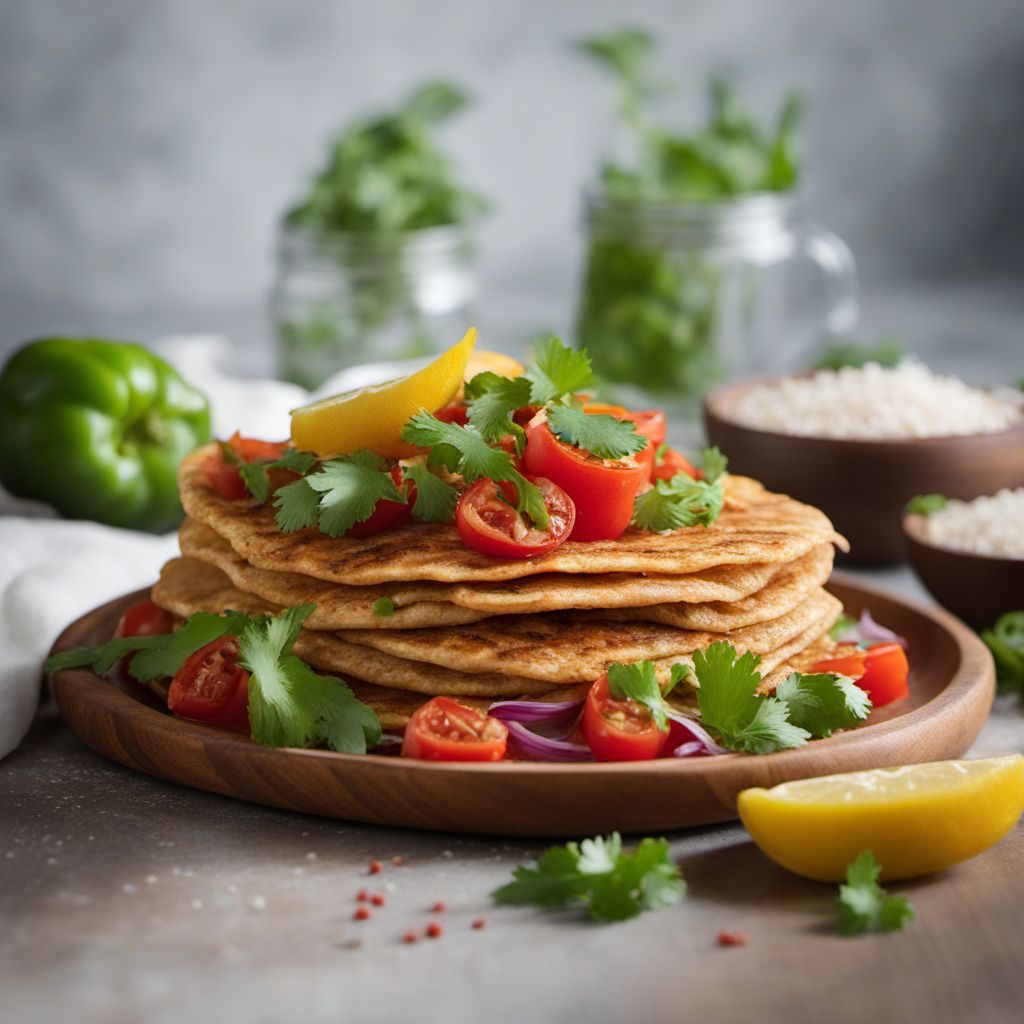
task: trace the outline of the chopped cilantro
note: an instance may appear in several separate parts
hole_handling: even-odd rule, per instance
[[[549,848],[536,863],[519,867],[513,873],[514,880],[492,893],[496,902],[504,904],[535,904],[546,908],[560,907],[578,901],[587,903],[589,916],[600,921],[620,921],[636,916],[642,911],[673,905],[685,894],[685,885],[677,865],[671,861],[667,840],[644,838],[633,852],[623,852],[621,836],[617,832],[606,838],[600,837]]]
[[[642,661],[628,665],[616,664],[610,666],[607,672],[608,685],[611,695],[618,700],[632,700],[647,708],[658,729],[663,731],[669,729],[665,708],[664,696],[657,682],[654,665],[651,661]]]
[[[277,525],[284,532],[292,532],[317,522],[321,531],[331,537],[341,536],[354,525],[369,518],[380,500],[405,502],[406,498],[398,489],[383,459],[366,450],[322,463],[318,471],[280,489],[275,499]]]
[[[847,868],[845,884],[840,886],[837,903],[839,918],[839,931],[846,936],[876,931],[899,931],[916,916],[914,908],[905,897],[889,895],[878,883],[881,868],[870,850],[863,850]]]
[[[704,449],[702,453],[701,467],[706,481],[712,484],[718,481],[727,471],[728,460],[716,445]]]
[[[573,350],[564,345],[559,338],[552,336],[538,342],[534,347],[534,360],[525,370],[523,375],[530,383],[530,403],[537,405],[547,405],[594,383],[594,377],[589,356],[585,350]]]
[[[382,596],[375,601],[372,607],[373,614],[378,617],[385,618],[392,617],[395,613],[395,606],[393,600],[386,596]]]
[[[649,439],[635,433],[635,423],[604,414],[588,414],[582,409],[566,405],[555,405],[549,408],[547,415],[550,429],[559,440],[585,450],[602,459],[619,459],[642,452],[649,443]]]
[[[291,448],[287,449],[277,461],[264,461],[242,462],[228,445],[221,445],[226,461],[238,464],[239,473],[249,493],[261,503],[265,503],[269,496],[270,484],[269,471],[275,469],[287,469],[301,476],[305,475],[317,461],[316,455]]]
[[[709,483],[705,480],[695,480],[681,471],[669,480],[656,480],[650,489],[635,498],[632,524],[638,528],[655,532],[663,532],[699,525],[708,526],[719,516],[724,504],[724,491],[720,482]]]
[[[414,463],[403,467],[404,477],[415,484],[416,494],[412,510],[412,517],[421,522],[448,522],[453,518],[459,495],[458,489],[440,479],[425,463]]]
[[[805,675],[794,672],[778,685],[774,695],[789,706],[789,722],[809,732],[812,738],[826,738],[838,729],[851,728],[866,719],[872,708],[872,703],[867,693],[847,677],[835,674],[821,674]]]
[[[517,510],[526,515],[540,529],[547,529],[549,520],[541,489],[530,482],[515,469],[510,455],[501,449],[491,447],[481,434],[472,428],[444,422],[424,410],[414,415],[405,426],[401,437],[409,443],[430,449],[428,466],[443,465],[451,471],[459,474],[469,483],[481,478],[511,482],[518,493]]]
[[[914,496],[906,505],[906,512],[910,514],[917,514],[927,517],[947,506],[948,500],[945,496],[937,493],[932,493]]]
[[[517,447],[520,452],[525,442],[525,434],[522,428],[511,419],[512,413],[530,403],[531,383],[525,377],[505,378],[491,372],[476,375],[467,385],[465,394],[469,405],[468,414],[469,422],[487,441],[494,442],[509,433],[516,438]]]

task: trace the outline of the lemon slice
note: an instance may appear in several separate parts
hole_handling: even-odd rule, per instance
[[[402,458],[415,452],[414,448],[401,440],[401,432],[411,416],[423,409],[436,411],[452,400],[460,390],[476,338],[476,328],[470,328],[462,340],[424,368],[406,377],[330,397],[293,410],[291,422],[291,439],[296,448],[322,456],[348,454],[366,448],[384,457]]]
[[[882,867],[882,879],[906,878],[937,871],[978,854],[1006,836],[1024,811],[1024,758],[1017,754],[993,759],[939,762],[826,776],[785,783],[769,789],[753,788],[739,793],[738,808],[742,822],[763,852],[788,870],[815,880],[842,881],[846,867],[863,849],[870,849]]]

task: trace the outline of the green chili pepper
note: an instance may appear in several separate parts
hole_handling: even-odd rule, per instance
[[[185,455],[210,439],[210,418],[206,397],[186,383],[169,364],[138,345],[95,339],[49,338],[28,343],[9,360],[0,376],[0,482],[12,495],[47,502],[69,518],[89,519],[112,525],[156,532],[169,531],[179,523],[182,515],[177,486],[177,468]]]

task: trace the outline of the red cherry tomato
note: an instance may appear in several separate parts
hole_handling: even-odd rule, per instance
[[[665,414],[658,410],[638,411],[628,410],[621,406],[598,403],[588,403],[583,406],[585,412],[592,414],[607,414],[619,419],[634,422],[636,434],[650,438],[646,448],[633,457],[645,467],[645,480],[653,479],[656,448],[665,441],[667,426]]]
[[[504,723],[485,715],[450,698],[441,696],[433,698],[413,713],[405,729],[402,747],[402,756],[430,760],[459,761],[497,761],[503,759],[506,753],[508,730]]]
[[[220,451],[215,455],[208,456],[203,465],[204,474],[211,487],[227,500],[241,500],[250,496],[239,472],[237,465],[225,460]],[[237,431],[225,444],[241,462],[277,461],[286,450],[287,444],[242,437]],[[272,490],[296,478],[288,471],[276,471],[272,475]]]
[[[462,401],[453,401],[433,414],[439,420],[450,423],[455,423],[465,426],[468,422],[468,413],[466,404]]]
[[[856,648],[850,648],[847,652],[839,653],[834,657],[817,662],[809,670],[811,674],[823,674],[832,673],[845,676],[858,681],[864,674],[867,663],[867,652]]]
[[[144,600],[129,606],[121,616],[114,633],[114,638],[123,637],[161,635],[172,633],[174,626],[173,616],[150,600]],[[120,662],[121,669],[129,675],[131,663],[135,655],[131,653],[125,655]]]
[[[867,662],[865,673],[857,680],[857,685],[867,692],[876,708],[905,697],[909,694],[909,664],[905,651],[898,643],[883,643],[871,646],[866,650]]]
[[[583,736],[595,758],[600,761],[620,761],[653,759],[660,753],[669,735],[669,730],[662,730],[657,727],[648,709],[635,701],[621,701],[612,696],[608,684],[607,676],[603,675],[591,686],[586,699],[580,728]]]
[[[168,707],[175,714],[188,719],[241,731],[248,731],[248,686],[250,673],[237,664],[239,647],[237,638],[224,636],[200,648],[189,657],[175,675],[168,691]]]
[[[400,467],[396,466],[389,473],[399,491],[406,494],[408,501],[404,503],[383,499],[379,500],[370,517],[362,522],[355,524],[343,535],[347,537],[366,538],[403,524],[409,520],[413,503],[415,499],[415,490],[411,485],[407,486]]]
[[[514,486],[507,483],[500,485],[487,478],[476,481],[460,498],[456,511],[456,525],[461,538],[466,545],[488,556],[506,558],[531,558],[552,550],[566,540],[572,530],[576,512],[573,502],[563,491],[549,480],[538,477],[526,478],[540,488],[549,517],[549,524],[546,531],[528,526],[513,504],[516,497]]]
[[[571,536],[571,540],[586,541],[617,538],[624,532],[632,516],[634,499],[641,484],[647,477],[648,468],[634,458],[618,460],[604,460],[558,440],[549,428],[545,412],[541,409],[526,427],[527,442],[524,459],[527,470],[532,474],[550,479],[571,498],[576,507],[576,520]]]
[[[680,472],[684,473],[696,479],[698,474],[694,466],[681,454],[673,448],[667,448],[663,452],[660,460],[655,456],[652,466],[652,480],[670,480]]]

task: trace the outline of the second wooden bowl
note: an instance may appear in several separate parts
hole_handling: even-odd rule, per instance
[[[794,436],[751,428],[731,420],[728,411],[741,391],[777,378],[763,378],[720,387],[705,396],[704,417],[709,444],[717,445],[729,459],[730,471],[755,477],[771,490],[787,494],[823,509],[851,545],[851,553],[843,559],[848,564],[883,565],[904,562],[907,554],[902,527],[903,510],[908,500],[917,494],[938,493],[957,498],[971,498],[1024,484],[1024,423],[998,433],[899,440],[855,440]]]

